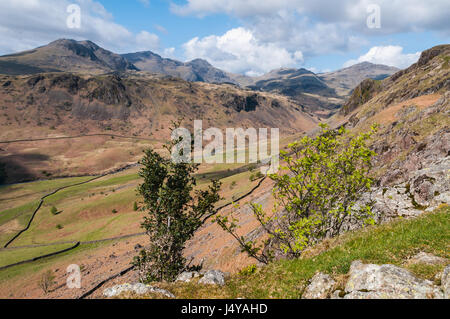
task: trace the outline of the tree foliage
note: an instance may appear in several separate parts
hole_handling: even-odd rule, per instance
[[[150,239],[149,249],[143,249],[133,262],[138,268],[141,280],[145,282],[158,281],[173,281],[180,273],[188,268],[186,260],[183,255],[186,241],[190,240],[197,229],[204,223],[205,217],[214,214],[214,206],[220,199],[219,192],[221,183],[213,180],[206,190],[195,190],[196,182],[194,174],[198,169],[198,164],[190,163],[177,163],[150,149],[144,151],[145,155],[141,161],[143,167],[138,174],[144,181],[138,188],[138,192],[144,199],[140,210],[147,212],[142,225]],[[173,148],[181,139],[174,141],[164,147],[172,154]],[[179,126],[179,122],[175,127]]]
[[[215,219],[221,227],[237,239],[243,251],[263,263],[267,263],[276,257],[298,258],[305,248],[324,238],[339,235],[351,222],[374,223],[370,205],[357,203],[363,193],[371,188],[373,180],[370,176],[374,152],[368,148],[367,142],[375,131],[375,126],[370,132],[352,136],[343,127],[336,131],[331,130],[325,125],[321,125],[321,132],[314,138],[306,136],[301,140],[289,145],[290,152],[281,152],[281,158],[285,165],[278,174],[270,175],[271,179],[275,182],[273,193],[275,199],[274,212],[271,216],[266,215],[260,205],[252,204],[253,214],[267,235],[262,243],[256,243],[238,235],[238,221],[232,218],[219,216]]]

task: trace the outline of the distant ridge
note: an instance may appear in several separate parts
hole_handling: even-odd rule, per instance
[[[106,73],[114,71],[124,72],[129,71],[138,70],[135,66],[119,55],[104,49],[90,41],[78,41],[67,39],[61,39],[35,49],[14,54],[7,55],[0,57],[0,73],[13,75],[24,74],[32,74],[46,72],[67,72],[97,74]]]
[[[27,51],[6,55],[0,57],[0,74],[15,75],[30,75],[39,73],[62,72],[85,75],[118,74],[148,73],[169,76],[191,82],[203,82],[215,84],[232,84],[249,90],[276,93],[292,99],[304,109],[310,111],[320,118],[326,118],[332,115],[344,104],[351,93],[361,81],[368,78],[376,80],[384,79],[399,70],[392,67],[365,62],[330,73],[316,74],[306,69],[285,68],[277,69],[258,77],[250,77],[238,74],[228,73],[217,68],[204,59],[197,59],[187,62],[183,62],[163,57],[151,51],[145,51],[120,55],[102,48],[98,45],[89,40],[79,41],[68,39],[60,39],[43,46]]]
[[[135,53],[123,54],[122,56],[141,70],[145,71],[173,76],[192,82],[198,81],[212,83],[229,83],[238,84],[235,80],[229,77],[227,73],[214,67],[208,62],[202,59],[198,59],[185,63],[175,60],[161,57],[161,56],[150,51],[144,51]]]

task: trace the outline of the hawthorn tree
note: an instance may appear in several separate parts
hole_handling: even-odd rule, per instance
[[[138,175],[145,181],[138,187],[138,192],[144,200],[140,210],[146,212],[142,226],[149,237],[149,248],[141,251],[139,255],[135,257],[133,264],[138,268],[141,281],[145,282],[160,281],[174,281],[179,274],[188,269],[187,261],[183,255],[185,244],[203,224],[206,217],[215,214],[215,204],[220,200],[219,191],[222,183],[215,180],[204,190],[195,189],[197,183],[194,175],[198,169],[198,164],[190,163],[178,163],[169,158],[164,157],[151,149],[147,149],[143,158],[139,163],[143,166]],[[173,149],[183,138],[165,144],[165,148],[171,155]],[[175,123],[174,129],[179,127],[180,122]]]
[[[278,174],[268,175],[275,183],[273,192],[275,203],[272,216],[265,214],[260,204],[252,204],[253,213],[266,234],[264,242],[257,243],[238,235],[238,221],[232,217],[216,216],[216,222],[236,239],[244,252],[263,263],[269,263],[274,257],[298,258],[304,249],[324,238],[339,235],[351,222],[374,223],[371,204],[357,204],[363,193],[369,190],[373,182],[370,173],[374,152],[368,148],[367,142],[375,131],[375,126],[370,132],[352,136],[343,128],[335,131],[322,124],[320,133],[313,138],[306,136],[301,140],[289,145],[290,152],[281,152],[281,157],[285,165]]]

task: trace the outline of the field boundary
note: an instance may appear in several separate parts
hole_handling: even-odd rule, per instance
[[[119,236],[103,239],[88,241],[72,241],[58,242],[43,244],[28,245],[12,247],[4,248],[0,248],[0,252],[3,251],[10,251],[24,249],[32,248],[47,247],[59,245],[70,244],[74,244],[78,242],[82,245],[92,244],[105,242],[109,241],[125,239],[145,235],[145,232],[140,232],[142,233],[137,233]]]
[[[118,273],[107,278],[102,281],[85,293],[76,299],[84,299],[92,294],[109,281],[122,276],[129,272],[130,271],[135,267],[133,266],[131,266],[127,268]]]
[[[48,254],[39,256],[34,258],[23,261],[8,265],[0,267],[0,270],[3,270],[16,266],[29,263],[40,260],[46,258],[58,255],[72,250],[75,249],[80,246],[80,242],[77,242],[76,244],[68,248]]]
[[[71,139],[87,137],[93,137],[97,136],[110,137],[129,139],[131,139],[142,140],[152,142],[156,142],[156,140],[147,138],[139,137],[134,137],[126,136],[111,134],[101,133],[97,133],[99,134],[91,134],[72,136],[50,137],[45,138],[29,139],[14,140],[6,141],[0,141],[0,144],[8,144],[12,143],[29,142],[41,141],[52,140],[58,140]]]
[[[3,248],[6,248],[23,233],[29,229],[33,220],[43,204],[45,199],[53,195],[62,190],[72,187],[81,185],[86,184],[106,176],[108,174],[104,174],[93,178],[86,181],[70,185],[65,186],[58,188],[50,193],[47,194],[42,197],[41,198],[37,208],[35,210],[31,216],[26,227],[20,231],[5,244]]]

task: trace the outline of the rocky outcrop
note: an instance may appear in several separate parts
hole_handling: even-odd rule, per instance
[[[402,268],[392,265],[384,265],[364,264],[360,261],[356,261],[352,263],[349,274],[349,279],[345,287],[345,299],[428,299],[443,298],[443,292],[430,281],[417,278],[408,271]]]
[[[383,265],[365,264],[360,261],[354,261],[351,265],[344,291],[340,290],[333,291],[336,285],[335,281],[329,275],[321,273],[316,274],[311,280],[302,297],[305,299],[323,299],[327,298],[336,299],[434,299],[450,298],[450,265],[445,269],[441,277],[441,287],[437,286],[430,281],[418,278],[406,269],[393,265],[387,264]],[[447,262],[447,260],[428,254],[422,253],[414,257],[423,262],[435,264],[437,262]]]
[[[400,216],[405,217],[415,217],[426,211],[432,211],[444,204],[450,204],[450,131],[439,123],[441,128],[428,135],[421,131],[416,132],[413,128],[417,126],[423,120],[432,117],[449,116],[450,92],[446,92],[433,106],[420,111],[414,106],[404,108],[398,116],[401,120],[385,128],[385,133],[380,133],[374,145],[374,151],[378,154],[375,160],[375,166],[385,173],[379,176],[378,185],[370,193],[364,194],[362,202],[366,203],[370,202],[374,203],[374,212],[382,219],[388,219]]]
[[[118,285],[108,288],[103,291],[103,296],[109,298],[117,297],[124,293],[133,293],[139,295],[143,295],[151,293],[163,296],[167,298],[176,298],[173,294],[166,290],[147,285],[141,283],[131,284],[125,283],[127,284]]]
[[[179,275],[176,280],[176,282],[183,282],[187,283],[192,281],[192,279],[200,277],[200,275],[198,272],[192,271],[194,272],[184,272]]]
[[[352,94],[346,104],[341,108],[340,113],[344,115],[348,115],[349,114],[360,106],[367,102],[371,99],[381,90],[381,86],[380,82],[372,79],[366,79],[359,84],[353,91]]]
[[[216,270],[210,270],[205,273],[203,277],[199,280],[199,284],[218,285],[222,286],[225,285],[225,275],[223,272]]]
[[[328,275],[323,273],[319,272],[312,278],[309,285],[305,291],[302,297],[304,299],[326,299],[331,292],[336,282]]]
[[[124,284],[118,285],[108,288],[103,291],[103,296],[107,298],[111,298],[118,297],[125,293],[129,293],[138,295],[142,295],[155,294],[162,297],[169,298],[176,298],[174,294],[173,294],[167,290],[159,288],[141,283],[132,284],[126,283]],[[194,271],[181,273],[176,279],[175,283],[187,283],[191,282],[195,278],[200,278],[197,284],[225,286],[225,274],[218,270],[208,270],[210,271],[202,272],[204,271],[198,272]]]
[[[198,281],[199,284],[205,284],[218,285],[223,286],[225,283],[225,274],[218,270],[211,270],[207,271],[203,271],[197,272],[198,271],[183,272],[177,277],[176,282],[180,282],[187,283],[191,282],[194,278],[200,278]]]

